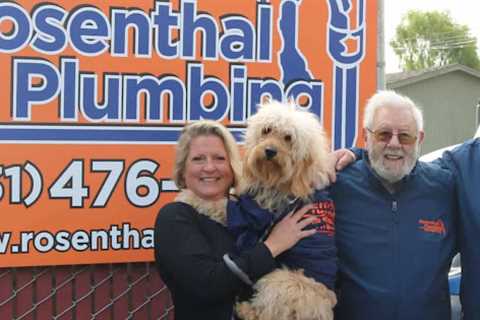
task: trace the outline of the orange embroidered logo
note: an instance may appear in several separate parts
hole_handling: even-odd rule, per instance
[[[335,211],[333,201],[329,200],[315,203],[315,207],[303,216],[305,217],[315,216],[315,220],[313,223],[318,232],[326,234],[329,236],[333,236],[335,233]]]
[[[419,228],[426,232],[433,233],[435,233],[445,235],[446,231],[443,221],[439,219],[437,220],[428,220],[420,219],[419,222],[420,226]]]

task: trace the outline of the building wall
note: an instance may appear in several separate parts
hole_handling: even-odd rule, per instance
[[[424,113],[425,129],[425,140],[421,151],[421,155],[446,146],[459,143],[472,137],[476,130],[476,106],[480,97],[480,79],[462,71],[452,71],[452,72],[429,78],[425,80],[397,87],[391,83],[387,83],[387,88],[392,89],[411,98],[421,107]]]

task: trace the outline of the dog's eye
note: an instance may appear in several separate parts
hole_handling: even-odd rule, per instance
[[[286,135],[285,134],[284,139],[286,142],[291,142],[292,138],[292,136],[290,135]]]
[[[262,135],[266,135],[270,133],[271,132],[271,128],[267,127],[265,128],[263,128],[262,131]]]

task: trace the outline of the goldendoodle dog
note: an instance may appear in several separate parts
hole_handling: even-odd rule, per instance
[[[302,239],[294,247],[277,257],[277,261],[282,267],[258,280],[254,285],[254,296],[249,301],[238,303],[236,309],[241,319],[256,320],[332,320],[336,298],[333,289],[337,267],[336,250],[334,240],[334,207],[327,191],[323,190],[328,184],[327,170],[328,150],[326,138],[319,120],[311,113],[303,111],[292,103],[283,103],[271,101],[260,106],[258,112],[249,119],[246,131],[242,191],[237,201],[230,201],[228,207],[228,227],[236,239],[236,244],[239,251],[249,248],[266,238],[273,225],[290,212],[308,203],[314,203],[314,209],[309,212],[308,216],[314,215],[316,232],[313,236]],[[237,272],[242,273],[235,265]]]

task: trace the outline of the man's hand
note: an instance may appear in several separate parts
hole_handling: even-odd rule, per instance
[[[348,149],[338,149],[333,152],[332,155],[334,159],[334,167],[336,171],[340,171],[356,160],[356,157],[354,153]]]

